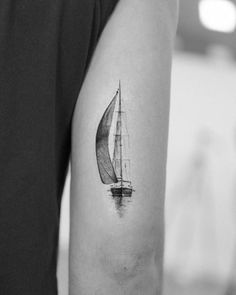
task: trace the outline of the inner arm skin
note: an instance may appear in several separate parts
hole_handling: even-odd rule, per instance
[[[162,276],[164,229],[164,209],[168,124],[170,85],[171,57],[176,28],[177,16],[177,0],[120,0],[103,32],[95,52],[77,102],[73,118],[71,168],[71,207],[69,281],[69,295],[160,295],[162,287]],[[119,79],[122,84],[122,94],[125,101],[129,127],[132,167],[132,182],[135,190],[122,218],[118,214],[113,201],[108,191],[109,187],[101,182],[96,161],[95,142],[97,127],[104,112],[118,88]]]

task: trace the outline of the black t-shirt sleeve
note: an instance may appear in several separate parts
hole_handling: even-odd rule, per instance
[[[90,46],[88,54],[87,67],[89,63],[95,49],[100,36],[112,13],[115,7],[119,0],[95,0],[94,6],[93,25],[92,24],[91,40]]]
[[[101,29],[103,29],[112,13],[118,1],[119,0],[100,0],[101,12]]]
[[[70,154],[71,128],[74,107],[89,64],[100,35],[118,0],[22,0],[18,1],[6,0],[0,0],[0,7],[1,16],[0,21],[0,115],[0,161],[1,165],[0,176],[0,295],[57,295],[57,283],[56,274],[60,204]]]

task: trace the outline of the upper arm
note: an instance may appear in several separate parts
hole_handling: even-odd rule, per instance
[[[72,140],[72,174],[71,197],[71,288],[87,289],[87,294],[110,294],[100,291],[107,287],[114,294],[113,288],[118,284],[120,289],[116,292],[122,292],[123,285],[133,281],[139,288],[136,294],[144,294],[143,288],[149,291],[148,281],[151,286],[158,276],[160,279],[163,243],[165,172],[168,129],[169,98],[170,82],[171,56],[175,27],[172,17],[174,10],[175,0],[120,0],[100,39],[79,97],[74,114]],[[126,180],[130,180],[133,190],[131,196],[123,196],[122,201],[124,206],[120,208],[116,198],[110,189],[115,183],[103,184],[99,162],[104,160],[103,167],[114,182],[113,171],[120,178],[120,168],[114,168],[116,159],[124,170],[131,168]],[[127,143],[129,150],[128,159],[124,158],[125,141],[115,143],[114,133],[120,135],[115,113],[118,107],[118,97],[115,106],[116,110],[105,113],[118,88],[119,79],[122,85],[122,97],[126,112],[123,124],[128,124],[129,143]],[[101,123],[109,125],[110,118],[116,122],[110,127],[108,146],[111,161],[109,161],[106,148],[100,149],[97,143],[106,145],[105,137],[108,133],[106,129],[98,130],[104,114],[111,117]],[[144,270],[148,279],[142,285],[138,279],[144,275]],[[114,151],[116,144],[120,146]],[[123,163],[119,162],[123,156]],[[111,163],[114,171],[110,167]],[[93,285],[89,284],[93,280]]]

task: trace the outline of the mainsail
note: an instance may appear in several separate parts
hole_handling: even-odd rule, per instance
[[[101,180],[104,184],[108,184],[117,183],[118,181],[112,163],[109,152],[109,138],[110,130],[114,113],[114,111],[118,94],[118,90],[116,94],[107,108],[99,124],[96,136],[96,152],[98,167],[101,179]]]
[[[128,158],[128,154],[127,147],[129,144],[129,140],[125,117],[125,113],[122,109],[121,102],[122,102],[121,95],[121,87],[119,84],[119,99],[116,124],[114,137],[115,137],[114,141],[114,145],[113,158],[112,162],[117,178],[121,183],[122,186],[124,181],[125,182],[130,182],[130,161]]]

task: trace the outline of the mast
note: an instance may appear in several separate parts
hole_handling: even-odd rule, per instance
[[[121,83],[119,80],[119,108],[118,113],[120,128],[120,135],[119,133],[120,139],[120,169],[121,185],[121,189],[123,186],[123,175],[122,158],[122,116],[121,95]]]

